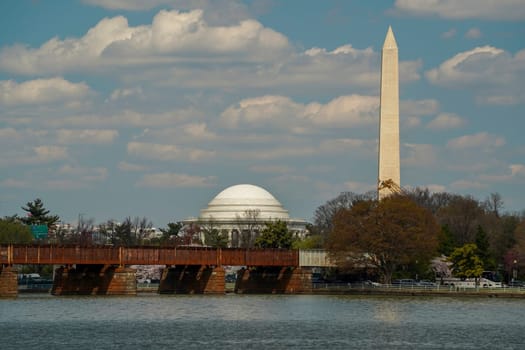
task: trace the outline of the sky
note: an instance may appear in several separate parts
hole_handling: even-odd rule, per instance
[[[377,177],[380,61],[381,49],[388,27],[392,26],[399,49],[401,186],[409,188],[420,187],[467,195],[482,201],[492,193],[501,194],[506,212],[525,210],[525,0],[398,0],[394,1],[222,0],[1,0],[0,6],[0,216],[23,215],[22,205],[41,197],[46,208],[66,222],[75,223],[79,217],[101,222],[139,216],[149,218],[157,228],[196,215],[215,195],[231,185],[246,183],[261,186],[273,194],[294,217],[312,221],[315,209],[345,190],[361,193],[376,189]]]

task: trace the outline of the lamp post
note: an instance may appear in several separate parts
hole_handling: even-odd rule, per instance
[[[517,263],[518,263],[517,259],[514,259],[513,262],[512,279],[512,281],[516,280],[517,278],[518,273],[516,272],[518,272],[517,267]]]

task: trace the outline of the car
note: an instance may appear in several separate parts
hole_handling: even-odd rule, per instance
[[[369,280],[367,280],[362,283],[366,286],[376,287],[380,287],[381,285],[380,283]]]
[[[525,287],[525,281],[515,280],[514,280],[510,282],[508,286],[511,287]]]
[[[416,285],[427,288],[432,288],[436,286],[437,285],[433,282],[426,280],[422,280],[416,283],[418,284]]]
[[[392,282],[393,285],[406,286],[415,286],[419,285],[416,283],[418,282],[413,279],[397,279]]]

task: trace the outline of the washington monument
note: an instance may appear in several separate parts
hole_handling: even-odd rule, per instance
[[[382,50],[380,101],[379,147],[378,176],[378,198],[381,199],[400,190],[400,167],[399,144],[399,88],[398,65],[398,47],[391,27],[389,27],[386,36]]]

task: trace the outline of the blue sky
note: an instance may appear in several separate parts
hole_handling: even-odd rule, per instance
[[[344,191],[365,192],[376,187],[380,52],[388,26],[392,25],[399,48],[400,74],[401,185],[464,194],[483,200],[492,192],[501,193],[506,211],[525,210],[525,144],[522,137],[525,121],[525,0],[278,1],[274,0],[231,1],[227,0],[117,0],[51,1],[21,0],[0,2],[0,215],[24,214],[19,207],[38,197],[66,222],[75,223],[79,214],[99,222],[131,216],[147,217],[158,227],[196,215],[218,192],[234,184],[251,183],[269,190],[293,216],[311,221],[315,208]]]

